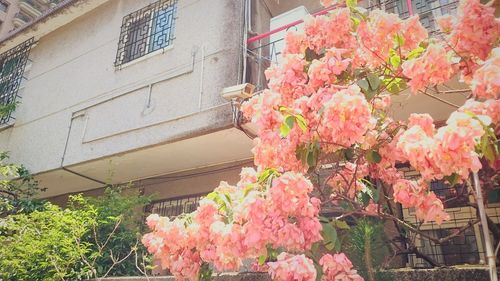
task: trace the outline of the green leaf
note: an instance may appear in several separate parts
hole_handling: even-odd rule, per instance
[[[459,178],[458,174],[454,173],[453,174],[449,176],[445,176],[444,179],[451,185],[449,186],[453,186],[458,182]]]
[[[335,243],[334,251],[335,250],[337,252],[341,252],[341,243],[340,239],[337,239]]]
[[[295,117],[290,115],[288,117],[287,115],[284,121],[285,124],[291,129],[293,129],[295,122]]]
[[[254,189],[254,185],[253,184],[249,184],[245,186],[244,191],[244,197],[245,197]]]
[[[265,263],[267,259],[267,255],[261,255],[260,257],[259,255],[258,262],[260,266],[261,264],[261,266],[265,264],[263,263]]]
[[[334,227],[341,229],[346,230],[350,229],[350,227],[345,221],[339,220],[334,220],[332,223],[336,226]]]
[[[314,157],[314,153],[313,151],[309,151],[307,155],[307,163],[309,167],[311,167],[315,166],[315,163],[316,161]]]
[[[425,50],[424,48],[419,46],[419,47],[416,48],[410,51],[407,56],[407,59],[413,59],[419,57]]]
[[[320,222],[324,223],[328,223],[330,222],[329,218],[323,216],[319,216],[319,218]]]
[[[380,163],[382,159],[381,155],[377,152],[379,151],[371,150],[367,153],[366,158],[369,163]]]
[[[495,147],[489,137],[488,134],[484,134],[481,138],[480,145],[482,154],[488,161],[493,167],[497,157]]]
[[[404,89],[408,86],[406,86],[406,81],[402,79],[398,78],[389,78],[391,79],[386,79],[384,80],[384,84],[386,84],[386,88],[390,93],[394,94],[398,94]]]
[[[357,17],[353,16],[351,16],[351,19],[354,26],[355,27],[359,26],[360,22],[361,24],[361,19]]]
[[[335,246],[335,243],[337,239],[337,232],[333,225],[329,223],[323,223],[322,226],[323,227],[322,231],[322,235],[324,240],[325,246],[328,250],[332,250]]]
[[[360,203],[362,203],[363,206],[367,206],[369,204],[371,197],[369,193],[365,192],[361,192],[360,194],[359,192],[358,199]]]
[[[280,135],[282,138],[286,138],[289,134],[291,130],[289,126],[285,123],[283,123],[280,127]]]
[[[380,79],[379,79],[378,75],[377,75],[373,73],[369,73],[367,76],[368,81],[372,90],[377,90],[379,87],[381,83]]]
[[[305,119],[302,115],[298,114],[296,116],[295,114],[295,119],[298,125],[302,130],[303,131],[305,132],[307,129],[307,123]]]
[[[394,40],[398,47],[399,47],[403,45],[404,45],[405,39],[404,41],[404,37],[398,34],[396,34],[394,38]]]
[[[347,148],[343,150],[345,159],[349,161],[354,159],[354,149],[352,148]]]
[[[267,168],[263,171],[262,171],[258,178],[258,182],[261,183],[265,182],[270,178],[275,176],[279,176],[279,174],[277,170],[272,168]]]
[[[346,3],[347,7],[352,8],[356,8],[357,6],[357,0],[346,0]]]
[[[380,199],[380,191],[376,189],[370,188],[372,191],[372,198],[375,203],[379,203],[378,202]]]
[[[366,96],[367,101],[369,101],[374,97],[377,92],[370,89],[369,90],[364,92],[365,98]]]
[[[360,79],[362,80],[358,80],[357,83],[360,88],[365,91],[368,91],[370,88],[370,86],[367,80],[365,79]]]
[[[399,55],[393,55],[395,56],[391,56],[389,60],[391,64],[394,68],[398,68],[400,66],[401,62],[401,57],[400,59]]]

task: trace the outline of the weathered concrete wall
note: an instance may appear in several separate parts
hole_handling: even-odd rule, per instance
[[[64,153],[64,165],[71,165],[166,142],[210,128],[214,130],[231,125],[230,110],[220,95],[221,89],[238,83],[241,37],[241,1],[225,0],[205,1],[183,0],[178,2],[175,38],[172,45],[163,52],[139,59],[121,69],[114,68],[114,64],[123,16],[150,4],[151,0],[122,0],[108,2],[41,38],[31,52],[32,67],[26,75],[27,79],[19,93],[22,99],[15,113],[16,120],[13,127],[0,131],[0,150],[9,151],[12,162],[23,163],[33,174],[59,168]],[[188,127],[176,118],[192,113]],[[201,111],[207,111],[205,115],[197,113]]]
[[[415,281],[419,280],[426,281],[485,281],[489,280],[488,270],[484,267],[469,267],[465,268],[447,267],[448,268],[428,269],[401,269],[388,271],[388,280],[401,281]],[[214,280],[221,281],[248,281],[252,280],[257,281],[269,281],[271,280],[268,274],[264,273],[241,273],[237,274],[233,273],[227,273],[213,278]],[[143,281],[148,279],[142,277],[122,277],[118,278],[107,278],[106,281]],[[175,279],[171,277],[149,277],[149,280],[154,281],[172,281]]]

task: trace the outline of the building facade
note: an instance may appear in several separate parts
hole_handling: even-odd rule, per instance
[[[42,195],[47,198],[70,193],[99,189],[106,183],[123,183],[148,179],[168,174],[182,173],[193,174],[185,171],[204,171],[204,180],[169,191],[162,189],[163,196],[177,196],[209,190],[217,184],[206,170],[217,170],[225,176],[224,170],[248,162],[251,156],[250,149],[252,141],[243,133],[233,127],[231,106],[220,94],[224,87],[240,84],[241,77],[242,7],[240,1],[223,0],[213,1],[182,0],[178,1],[153,1],[124,0],[116,1],[89,0],[85,1],[65,1],[40,17],[6,35],[0,46],[3,60],[16,67],[11,71],[8,63],[3,64],[2,78],[8,82],[2,95],[4,104],[20,102],[7,120],[3,120],[0,135],[0,148],[10,152],[12,162],[24,164],[48,190]]]
[[[0,0],[0,19],[3,23],[0,32],[0,108],[10,113],[0,121],[0,151],[9,151],[12,161],[26,166],[47,190],[41,197],[63,204],[69,194],[82,192],[88,195],[100,195],[105,184],[120,184],[132,182],[146,194],[155,194],[156,201],[149,207],[149,211],[171,216],[193,210],[199,197],[216,187],[221,180],[236,182],[241,166],[252,166],[252,128],[242,122],[236,106],[221,96],[225,88],[246,83],[254,84],[257,92],[267,87],[263,72],[271,63],[279,63],[285,30],[301,28],[300,20],[308,13],[325,13],[318,0],[89,0]],[[423,95],[416,96],[406,93],[395,98],[392,108],[395,119],[407,118],[411,112],[428,112],[437,120],[445,120],[453,108]],[[457,0],[412,0],[413,11],[420,14],[424,24],[431,31],[435,30],[434,17],[456,12]],[[463,252],[474,252],[473,258],[453,259],[450,263],[478,263],[484,260],[479,227],[464,235]],[[409,16],[408,0],[393,1],[363,1],[363,5],[369,9],[380,8],[400,14],[403,18]],[[451,247],[421,244],[444,257]],[[465,222],[456,221],[444,226],[443,233],[461,227]],[[459,217],[473,216],[470,209],[455,206]],[[406,262],[409,266],[423,264],[418,258],[409,257]],[[464,103],[465,97],[453,96],[448,101],[458,104]],[[407,221],[415,219],[410,210],[403,210],[402,214]],[[452,87],[465,87],[454,80]],[[435,231],[435,225],[429,225],[429,231]]]

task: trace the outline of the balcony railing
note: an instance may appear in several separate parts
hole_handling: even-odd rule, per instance
[[[303,20],[298,20],[250,38],[247,41],[247,52],[249,65],[247,69],[247,76],[254,85],[256,85],[256,90],[263,90],[267,85],[264,75],[264,70],[268,68],[272,63],[279,63],[279,58],[281,54],[284,38],[274,38],[271,42],[271,36],[283,31],[291,30],[303,22]],[[436,17],[447,14],[456,14],[458,4],[458,0],[387,0],[385,1],[371,1],[376,3],[369,6],[365,5],[368,10],[379,9],[383,9],[389,12],[398,14],[403,19],[415,14],[419,15],[423,26],[427,28],[431,36],[438,34],[438,28],[435,21]],[[338,6],[333,6],[312,14],[313,15],[320,15],[328,13],[332,9],[338,8]]]
[[[41,16],[45,8],[40,5],[40,4],[33,0],[21,0],[19,3],[19,7],[21,11],[29,15],[34,18]]]
[[[199,193],[201,194],[196,194],[166,199],[155,201],[150,204],[146,207],[146,213],[152,213],[171,218],[173,218],[185,213],[190,213],[196,210],[198,205],[199,200],[203,197],[207,195],[207,193]]]

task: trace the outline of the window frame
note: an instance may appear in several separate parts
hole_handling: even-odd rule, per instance
[[[175,24],[177,17],[177,6],[178,0],[160,0],[127,15],[123,18],[116,57],[114,64],[116,68],[121,68],[141,58],[157,52],[162,52],[173,45],[175,29]],[[158,24],[164,21],[163,27]]]

